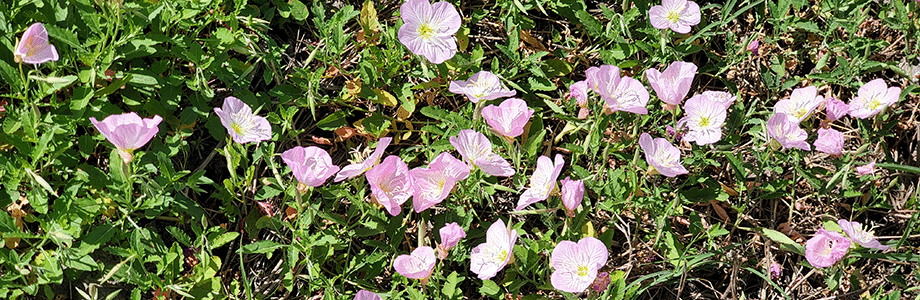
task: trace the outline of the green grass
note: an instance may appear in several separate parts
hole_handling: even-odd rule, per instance
[[[0,297],[11,299],[93,298],[232,299],[306,298],[351,299],[360,288],[374,291],[388,299],[579,298],[552,288],[549,256],[557,242],[595,235],[608,246],[611,287],[591,299],[801,299],[814,296],[866,295],[869,299],[917,299],[920,280],[918,248],[918,91],[911,67],[920,65],[918,1],[745,1],[699,2],[703,20],[684,36],[652,28],[647,10],[660,2],[630,1],[609,5],[573,0],[450,1],[463,16],[455,58],[436,66],[413,54],[397,40],[400,1],[156,1],[20,1],[0,7],[0,101],[6,113],[0,113],[0,234],[7,243],[0,250]],[[443,150],[458,155],[447,139],[468,128],[489,134],[496,152],[509,159],[517,174],[500,179],[475,171],[442,203],[420,214],[406,207],[394,218],[373,203],[364,176],[299,192],[294,177],[278,155],[295,146],[317,145],[327,150],[339,167],[368,155],[380,136],[395,138],[386,155],[398,155],[412,167],[423,166]],[[662,69],[675,60],[693,62],[700,67],[688,96],[708,90],[727,91],[739,97],[730,110],[721,141],[711,146],[683,145],[681,160],[691,174],[670,178],[651,174],[636,140],[643,131],[660,138],[684,113],[663,111],[643,72],[649,68]],[[796,150],[772,150],[765,127],[775,104],[797,87],[817,86],[820,94],[850,101],[863,84],[878,77],[902,89],[899,103],[871,119],[846,118],[833,124],[848,137],[841,157]],[[491,70],[535,111],[523,137],[504,143],[474,112],[477,105],[446,90],[450,81],[463,80],[479,70]],[[566,98],[569,84],[585,79],[585,69],[604,64],[616,65],[627,75],[642,81],[652,96],[648,115],[604,114],[598,98],[592,99],[590,117],[578,120],[575,100]],[[803,257],[804,242],[813,232],[840,217],[870,224],[892,249],[886,252],[855,251],[832,268],[812,268]],[[558,196],[531,206],[528,213],[511,213],[520,194],[527,186],[538,156],[566,155],[562,178],[584,179],[588,192],[575,218],[566,218]],[[88,119],[129,112],[165,118],[156,137],[127,166]],[[440,241],[436,231],[448,222],[458,222],[468,234],[436,268],[427,286],[395,273],[394,257]],[[470,270],[470,250],[485,240],[485,229],[500,218],[520,233],[512,263],[491,280],[480,280]],[[240,98],[272,123],[272,139],[258,144],[233,144],[213,110],[228,96]],[[61,60],[35,66],[15,64],[12,52],[23,31],[34,22],[43,22]],[[812,143],[823,111],[802,123]],[[854,167],[876,160],[878,172],[857,177]],[[771,279],[768,268],[774,261],[784,268],[781,276]],[[745,50],[753,39],[761,41],[759,56]],[[271,205],[272,218],[259,210],[258,201]]]

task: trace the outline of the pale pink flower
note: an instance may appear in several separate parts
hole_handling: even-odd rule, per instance
[[[265,117],[254,115],[250,106],[237,98],[230,96],[225,99],[222,108],[214,108],[215,113],[219,116],[221,122],[235,142],[242,144],[267,140],[271,139],[271,126]]]
[[[403,254],[398,256],[394,261],[393,266],[398,273],[408,278],[426,280],[431,274],[437,261],[433,248],[426,246],[415,249],[410,255]]]
[[[413,181],[406,164],[400,157],[391,155],[384,159],[382,163],[373,167],[364,174],[371,187],[372,195],[376,202],[380,204],[393,216],[399,215],[401,211],[401,205],[413,195]]]
[[[353,300],[382,300],[382,298],[378,295],[372,292],[365,290],[360,290],[356,295]]]
[[[856,167],[856,172],[857,170],[858,175],[862,176],[873,173],[875,170],[875,163],[874,161],[865,165]]]
[[[466,237],[466,234],[462,227],[459,226],[456,222],[452,222],[447,224],[439,230],[441,241],[436,250],[437,250],[439,258],[442,259],[446,258],[448,251],[459,243],[460,240]]]
[[[470,256],[470,267],[472,272],[478,275],[478,278],[484,280],[492,278],[508,264],[512,257],[513,253],[513,248],[518,236],[517,232],[513,229],[506,228],[505,223],[500,219],[492,224],[487,231],[487,242],[480,244],[473,249]]]
[[[901,89],[897,87],[889,87],[881,78],[870,81],[859,88],[857,97],[853,98],[849,104],[849,115],[857,118],[864,119],[873,116],[877,114],[887,107],[898,102],[901,93]]]
[[[737,97],[730,93],[722,91],[706,91],[701,94],[711,99],[710,100],[720,104],[727,110],[735,101]]]
[[[23,62],[29,64],[39,64],[51,61],[58,61],[59,57],[57,52],[55,46],[50,44],[48,34],[46,28],[40,23],[34,23],[26,30],[16,46],[13,53],[15,63]]]
[[[759,55],[759,48],[760,44],[759,40],[754,40],[747,46],[747,50],[752,52],[753,55]]]
[[[331,158],[325,149],[313,146],[305,147],[297,146],[282,153],[281,157],[291,170],[293,174],[300,183],[308,186],[315,187],[321,186],[327,179],[339,171],[339,167],[333,164]]]
[[[775,104],[774,109],[774,113],[781,113],[785,114],[790,122],[799,123],[810,115],[812,111],[813,111],[824,102],[824,98],[817,94],[817,89],[813,86],[809,86],[807,87],[794,89],[789,98],[782,99]]]
[[[782,145],[783,149],[796,148],[807,151],[811,151],[811,147],[806,141],[807,135],[806,131],[798,127],[798,123],[788,120],[785,114],[781,113],[776,113],[767,121],[767,128],[769,136],[773,138]]]
[[[860,222],[853,222],[843,219],[839,219],[838,224],[851,241],[860,245],[866,248],[871,248],[884,251],[889,249],[889,246],[880,243],[872,230],[866,230]]]
[[[817,132],[818,136],[814,143],[815,150],[832,155],[841,155],[843,149],[844,137],[842,133],[832,128],[829,129],[819,128]]]
[[[817,231],[813,237],[806,242],[806,247],[805,256],[808,262],[813,266],[819,268],[823,268],[831,266],[845,256],[850,246],[850,240],[845,237],[841,234],[837,232],[828,231],[822,228]]]
[[[653,6],[649,11],[649,16],[651,24],[656,28],[661,29],[669,28],[675,32],[683,34],[689,33],[692,26],[699,24],[701,17],[701,11],[699,6],[693,1],[681,0],[663,0],[661,5]]]
[[[505,137],[514,138],[522,134],[525,126],[535,111],[528,108],[527,104],[524,100],[516,98],[510,98],[503,101],[499,106],[491,105],[482,108],[481,112],[484,119],[492,128],[497,133]]]
[[[585,191],[584,182],[581,180],[571,180],[570,177],[566,177],[565,179],[561,180],[560,197],[565,208],[567,216],[574,217],[574,212],[583,200]]]
[[[494,176],[508,177],[515,173],[509,162],[496,153],[492,152],[492,144],[485,135],[470,129],[461,130],[458,136],[449,138],[450,143],[454,146],[471,168],[474,166],[479,168],[487,174]]]
[[[111,115],[105,118],[100,122],[93,117],[89,118],[96,129],[110,142],[116,147],[119,155],[126,164],[133,160],[133,151],[147,144],[158,132],[158,124],[162,121],[162,117],[156,115],[152,118],[142,119],[134,112],[115,115]]]
[[[457,50],[457,44],[453,36],[461,26],[461,18],[457,10],[450,2],[442,1],[432,4],[425,0],[410,0],[400,6],[400,13],[404,23],[398,30],[398,40],[414,54],[423,56],[434,64],[440,64],[454,56]]]
[[[666,125],[666,134],[674,140],[679,140],[683,137],[685,132],[684,131],[682,127],[680,131],[679,131],[671,126],[670,125]]]
[[[392,140],[392,137],[384,137],[379,140],[376,148],[373,153],[362,162],[348,165],[341,169],[334,179],[334,182],[338,182],[350,178],[358,176],[365,172],[377,164],[384,153],[385,150]]]
[[[641,133],[639,140],[639,144],[645,155],[647,162],[659,173],[667,177],[674,177],[680,175],[690,173],[682,165],[680,161],[680,150],[674,146],[664,138],[657,138],[653,139],[648,133]]]
[[[606,272],[602,272],[597,275],[597,279],[591,284],[591,288],[594,293],[602,293],[608,288],[611,283],[610,275]]]
[[[782,266],[775,262],[774,261],[769,268],[771,279],[774,280],[778,279],[781,276],[782,272]]]
[[[563,241],[556,245],[551,255],[551,264],[555,270],[551,276],[551,282],[553,287],[564,292],[575,293],[580,293],[584,291],[594,282],[597,276],[599,269],[606,265],[608,257],[608,251],[605,245],[599,239],[592,237],[584,237],[577,243],[570,241]]]
[[[832,97],[831,97],[826,100],[826,113],[828,122],[836,121],[847,114],[849,110],[849,106],[842,101]]]
[[[434,159],[429,164],[427,168],[421,167],[410,170],[409,173],[412,178],[413,186],[413,206],[416,212],[420,212],[443,201],[453,189],[457,182],[466,178],[469,174],[469,169],[466,164],[446,152],[442,152]]]
[[[482,100],[492,100],[516,95],[516,91],[510,90],[503,88],[499,77],[488,71],[483,70],[476,73],[469,77],[467,81],[451,81],[449,87],[449,91],[456,94],[464,94],[472,103],[477,103]]]
[[[548,156],[540,156],[537,161],[537,165],[530,179],[530,187],[524,191],[520,197],[515,210],[519,211],[531,204],[547,199],[552,191],[556,188],[556,181],[561,171],[564,164],[564,160],[562,154],[556,154],[552,162]]]
[[[684,135],[683,140],[691,142],[695,142],[699,145],[705,145],[717,142],[722,138],[721,127],[725,122],[727,115],[726,108],[720,103],[712,100],[704,94],[700,95],[696,95],[688,100],[684,107],[686,115],[678,123],[678,128],[688,127],[688,132]]]
[[[662,102],[672,109],[681,103],[689,91],[697,70],[697,66],[694,63],[678,61],[670,64],[662,73],[653,68],[646,70],[645,74],[650,84]]]
[[[575,98],[578,106],[580,107],[584,107],[587,105],[588,97],[588,86],[586,80],[582,80],[574,83],[569,86],[569,98]]]
[[[610,112],[625,111],[640,114],[648,114],[646,107],[650,95],[641,82],[630,77],[621,77],[619,68],[612,65],[604,65],[600,67],[591,67],[586,71],[588,88],[589,87],[601,96]]]

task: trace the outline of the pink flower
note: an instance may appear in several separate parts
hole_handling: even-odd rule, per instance
[[[759,47],[760,45],[759,40],[754,40],[747,46],[747,50],[752,52],[752,54],[756,56],[757,55],[759,54]]]
[[[469,174],[469,169],[466,164],[446,152],[442,152],[433,160],[429,164],[429,168],[415,168],[409,171],[413,184],[413,205],[416,212],[420,212],[443,201],[453,189],[457,182],[466,178]]]
[[[454,56],[457,50],[457,44],[453,36],[460,28],[461,20],[459,13],[453,5],[444,1],[431,4],[426,0],[410,0],[400,6],[400,12],[404,24],[398,29],[398,40],[414,54],[423,56],[434,64],[440,64]]]
[[[452,222],[447,224],[439,230],[441,241],[437,248],[440,260],[446,258],[448,251],[452,248],[457,245],[460,240],[466,237],[466,234],[462,227],[459,226],[456,222]]]
[[[846,255],[850,245],[850,240],[845,237],[840,233],[828,231],[822,228],[817,231],[813,237],[806,242],[806,250],[805,255],[808,262],[813,266],[819,268],[829,267],[838,261]]]
[[[372,195],[376,202],[380,204],[393,216],[399,215],[401,211],[401,205],[413,195],[413,181],[406,164],[400,157],[391,155],[385,158],[383,162],[367,171],[365,175],[367,180],[371,186]]]
[[[499,106],[491,105],[484,107],[481,112],[483,117],[493,130],[505,137],[514,138],[522,134],[525,126],[535,111],[528,108],[527,104],[524,100],[516,98],[509,98],[502,102]]]
[[[771,279],[774,280],[778,279],[781,275],[782,274],[782,270],[781,265],[780,265],[775,262],[774,261],[769,268]]]
[[[604,65],[600,67],[590,67],[586,72],[588,86],[600,95],[605,102],[610,112],[625,111],[640,114],[647,114],[646,105],[649,99],[649,93],[639,81],[629,77],[620,77],[620,71],[618,67],[611,65]]]
[[[851,241],[860,245],[866,248],[871,248],[881,250],[883,251],[889,249],[889,246],[883,245],[879,242],[874,234],[874,231],[864,229],[862,224],[858,222],[853,222],[843,219],[839,219],[838,224]]]
[[[225,99],[222,108],[214,108],[215,113],[219,116],[222,124],[227,130],[235,142],[242,144],[267,140],[271,139],[271,127],[266,118],[254,115],[250,107],[240,99],[230,96]]]
[[[851,100],[849,104],[849,115],[857,118],[864,119],[873,116],[881,111],[885,108],[898,102],[901,93],[901,89],[897,87],[893,87],[889,88],[885,82],[881,78],[870,81],[858,89],[858,96]]]
[[[639,140],[639,144],[645,155],[647,162],[659,173],[667,177],[674,177],[680,175],[690,173],[681,165],[680,158],[680,150],[674,146],[664,138],[657,138],[653,139],[648,133],[641,133]]]
[[[721,104],[726,110],[733,104],[737,97],[728,92],[718,91],[704,91],[702,95],[717,103]]]
[[[49,43],[48,33],[42,23],[34,23],[24,32],[22,38],[16,46],[13,53],[14,57],[14,61],[18,63],[22,62],[35,65],[51,61],[58,61],[59,57],[55,47]]]
[[[372,292],[365,290],[360,290],[356,295],[353,300],[382,300],[380,296]]]
[[[127,163],[133,160],[133,151],[143,146],[151,140],[158,132],[158,124],[162,121],[162,117],[156,115],[152,118],[142,119],[135,112],[124,113],[126,114],[112,115],[105,118],[100,122],[93,117],[89,118],[96,129],[110,142],[117,148],[119,156]]]
[[[813,86],[806,87],[794,89],[789,98],[784,99],[777,102],[774,107],[774,113],[784,113],[790,122],[799,123],[810,115],[812,111],[816,109],[825,99],[821,96],[817,95],[817,89]]]
[[[666,132],[668,136],[675,140],[682,140],[680,139],[684,136],[684,132],[682,127],[680,131],[679,131],[669,125],[666,125]]]
[[[769,136],[773,138],[782,145],[783,149],[796,148],[808,151],[812,150],[810,146],[806,141],[807,133],[806,131],[798,127],[798,123],[788,120],[785,114],[781,113],[776,113],[767,121],[767,128]]]
[[[571,180],[570,177],[567,177],[561,181],[561,186],[560,197],[566,210],[567,216],[574,217],[574,212],[583,200],[585,189],[583,180]]]
[[[341,169],[334,179],[334,182],[338,182],[350,178],[358,176],[365,172],[378,163],[386,148],[393,139],[390,137],[382,137],[379,141],[372,155],[367,158],[361,163],[350,164]]]
[[[726,108],[720,103],[712,100],[704,94],[694,96],[687,101],[684,107],[686,115],[678,123],[678,128],[682,128],[686,126],[690,129],[682,139],[686,141],[695,142],[699,145],[705,145],[717,142],[721,139],[721,127],[724,123],[727,116]]]
[[[500,219],[492,224],[487,231],[487,242],[480,244],[473,249],[470,256],[471,266],[470,264],[471,271],[477,274],[480,279],[485,280],[493,277],[506,266],[512,257],[514,245],[518,236],[517,232],[513,229],[508,229],[503,221]]]
[[[575,98],[578,106],[583,107],[587,105],[588,96],[587,91],[588,93],[588,86],[586,80],[582,80],[574,83],[569,86],[569,98]]]
[[[606,272],[602,272],[598,274],[597,278],[591,285],[593,292],[598,293],[602,293],[608,288],[611,283],[610,275]]]
[[[598,270],[607,263],[608,255],[608,251],[605,245],[599,240],[593,237],[584,237],[577,243],[570,241],[563,241],[556,245],[551,255],[551,264],[555,270],[551,276],[551,282],[554,288],[565,292],[574,293],[581,293],[593,283],[597,276]]]
[[[680,104],[689,91],[691,85],[698,67],[692,63],[679,61],[671,63],[663,73],[654,68],[646,70],[646,76],[650,84],[655,91],[662,102],[666,103],[666,107],[674,107]]]
[[[423,281],[429,277],[435,266],[436,260],[434,250],[430,247],[424,246],[416,249],[409,255],[400,255],[394,260],[393,267],[398,273],[408,278],[415,279],[422,279]]]
[[[656,28],[661,29],[669,28],[675,32],[683,34],[689,33],[690,27],[699,24],[701,17],[700,7],[694,1],[680,0],[663,0],[662,5],[653,6],[649,11],[649,16],[651,24]]]
[[[530,178],[530,186],[520,197],[515,210],[518,211],[531,204],[547,199],[552,191],[556,188],[556,181],[561,171],[564,164],[564,160],[561,154],[556,154],[553,162],[545,156],[538,157],[536,169]]]
[[[457,150],[469,165],[478,167],[487,174],[494,176],[508,177],[516,173],[508,161],[492,151],[492,144],[485,135],[470,129],[466,129],[461,131],[456,137],[450,137],[450,142]]]
[[[857,170],[858,175],[862,176],[873,173],[875,170],[875,163],[874,161],[865,165],[856,167],[856,172]]]
[[[333,164],[329,155],[326,150],[315,146],[305,147],[297,146],[282,153],[281,157],[291,170],[293,174],[300,183],[308,186],[315,187],[321,186],[327,179],[339,171],[339,167]]]
[[[817,132],[818,136],[817,140],[814,142],[815,150],[825,153],[833,155],[841,155],[844,141],[844,137],[842,133],[834,129],[829,129],[819,128]]]
[[[471,102],[476,103],[482,100],[492,100],[516,95],[516,91],[504,89],[498,76],[488,71],[480,71],[470,76],[467,81],[451,81],[449,87],[449,91],[456,94],[465,94]]]
[[[826,113],[828,122],[836,121],[847,114],[849,110],[849,106],[842,101],[832,97],[831,97],[826,100]]]

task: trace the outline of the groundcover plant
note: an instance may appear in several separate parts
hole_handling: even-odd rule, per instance
[[[323,1],[301,0],[203,1],[39,0],[0,4],[0,190],[0,299],[891,299],[920,299],[920,89],[920,2],[911,0],[645,1],[545,0],[455,1]]]

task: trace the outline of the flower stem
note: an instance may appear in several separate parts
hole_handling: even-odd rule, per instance
[[[418,225],[417,247],[421,247],[425,246],[424,238],[425,238],[427,227],[427,223],[429,212],[427,209],[420,214],[420,219]]]

